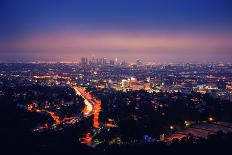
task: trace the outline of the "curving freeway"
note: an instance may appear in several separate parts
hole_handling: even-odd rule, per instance
[[[71,82],[71,80],[69,77],[55,76],[34,76],[34,78],[51,78],[56,79],[61,78],[67,80],[68,86],[69,86],[75,90],[76,95],[79,95],[83,97],[85,106],[82,112],[74,116],[70,117],[66,117],[62,119],[57,115],[53,112],[36,107],[34,103],[28,105],[28,110],[30,111],[39,112],[43,112],[47,113],[53,118],[54,122],[55,123],[51,126],[47,126],[47,125],[39,127],[40,128],[34,129],[37,131],[41,131],[48,128],[56,129],[56,127],[60,124],[66,125],[70,124],[74,124],[80,121],[83,117],[87,117],[93,115],[94,115],[93,122],[93,127],[98,128],[99,128],[99,114],[101,110],[101,101],[96,99],[95,97],[85,90],[85,88],[78,86]]]
[[[93,126],[96,128],[100,127],[99,126],[99,115],[101,108],[101,102],[102,101],[98,100],[88,92],[82,87],[77,87],[79,86],[72,85],[71,87],[75,90],[76,94],[77,95],[78,95],[82,96],[85,100],[84,99],[85,107],[83,111],[84,118],[85,117],[87,117],[91,115],[94,115]]]

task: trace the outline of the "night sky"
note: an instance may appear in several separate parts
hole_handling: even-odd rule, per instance
[[[74,61],[83,56],[116,58],[132,61],[139,59],[146,61],[173,62],[231,62],[232,58],[232,0],[0,0],[0,60],[8,60],[12,61],[23,60],[27,61],[30,60]]]

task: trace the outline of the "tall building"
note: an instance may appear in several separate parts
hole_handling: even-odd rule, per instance
[[[97,58],[96,62],[98,66],[99,65],[102,65],[103,63],[103,59],[101,58]]]
[[[84,57],[82,57],[81,60],[81,64],[83,65],[87,65],[88,63],[88,58]]]
[[[124,59],[121,64],[123,66],[127,65],[126,64],[126,61]]]
[[[138,65],[142,65],[143,63],[142,64],[141,60],[137,60],[136,63]]]
[[[114,60],[110,60],[110,65],[114,65],[115,64]]]
[[[118,65],[118,58],[115,58],[115,64]]]
[[[92,58],[89,62],[89,64],[95,65],[96,64],[96,60],[93,56]]]
[[[103,58],[103,65],[106,65],[107,63],[107,59],[105,58]]]

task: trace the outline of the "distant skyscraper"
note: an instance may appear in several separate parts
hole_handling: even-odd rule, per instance
[[[138,65],[142,65],[143,63],[142,64],[141,60],[137,60],[136,63]]]
[[[105,58],[103,58],[103,65],[106,65],[107,63],[107,59]]]
[[[96,62],[97,60],[96,64],[97,62],[97,65],[102,65],[103,63],[103,59],[101,58],[97,58]]]
[[[95,65],[96,64],[96,60],[93,56],[92,58],[89,62],[89,64]]]
[[[118,65],[118,58],[115,58],[115,64]]]
[[[110,60],[110,65],[114,65],[115,63],[115,61],[114,60]]]
[[[81,60],[81,64],[83,65],[87,65],[88,63],[88,58],[84,57],[82,57]]]
[[[124,59],[121,64],[121,65],[125,66],[123,65],[126,65],[126,61]]]

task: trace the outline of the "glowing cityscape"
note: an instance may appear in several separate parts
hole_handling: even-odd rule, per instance
[[[66,0],[0,0],[0,7],[0,141],[0,154],[20,154],[24,155],[67,154],[109,154],[113,155],[128,154],[160,154],[164,155],[177,154],[227,154],[231,152],[232,142],[232,6],[232,0]]]

